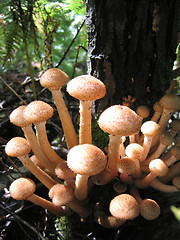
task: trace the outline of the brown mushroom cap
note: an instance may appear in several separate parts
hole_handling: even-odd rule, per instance
[[[55,170],[55,174],[56,174],[58,178],[63,179],[70,179],[75,177],[75,173],[67,166],[67,162],[65,161],[60,162],[56,167]]]
[[[153,220],[159,217],[160,213],[160,208],[159,206],[154,200],[150,199],[145,199],[141,201],[140,206],[140,214],[147,220]]]
[[[158,136],[160,133],[160,127],[156,122],[152,121],[146,121],[146,123],[145,121],[141,127],[141,129],[142,133],[150,136]]]
[[[11,112],[10,117],[9,115],[10,121],[11,123],[15,124],[15,125],[20,127],[24,127],[28,125],[27,121],[25,120],[23,116],[23,112],[26,107],[26,105],[21,105],[23,106],[20,106]]]
[[[167,94],[165,95],[161,98],[159,102],[161,106],[165,109],[168,109],[174,111],[179,111],[180,107],[180,97],[176,95],[172,94]]]
[[[73,171],[78,174],[92,176],[90,175],[95,175],[103,171],[106,165],[106,157],[102,150],[95,146],[91,144],[81,144],[83,145],[78,145],[70,149],[70,150],[67,156],[67,163],[70,169]]]
[[[138,116],[135,112],[128,107],[120,105],[115,105],[108,108],[104,111],[101,114],[99,118],[98,123],[101,129],[106,132],[113,135],[125,136],[129,136],[135,134],[140,131],[142,118]]]
[[[12,182],[9,188],[10,193],[11,197],[17,200],[24,200],[33,195],[35,191],[36,187],[36,186],[33,180],[26,178],[18,178],[20,179],[16,179],[13,183]]]
[[[164,162],[163,160],[159,159],[156,159],[152,160],[149,164],[149,168],[152,173],[156,176],[162,177],[166,175],[168,171],[168,167],[167,166]]]
[[[157,112],[162,113],[163,112],[163,108],[162,107],[159,103],[160,102],[156,102],[153,106],[154,111]]]
[[[88,75],[81,75],[71,80],[67,85],[67,92],[73,97],[83,101],[94,101],[103,97],[106,93],[106,89],[104,83],[96,78],[92,76]]]
[[[19,137],[15,137],[13,138],[6,144],[5,151],[8,156],[14,157],[18,157],[27,155],[31,150],[30,146],[28,142],[25,138]]]
[[[66,186],[62,184],[56,184],[50,189],[49,193],[49,197],[53,200],[51,201],[57,206],[61,206],[66,205],[71,202],[72,202],[75,197],[73,188],[72,188],[68,186]]]
[[[140,144],[134,143],[132,143],[128,145],[125,150],[126,155],[131,158],[136,159],[140,161],[143,161],[144,159],[145,154],[145,150]]]
[[[117,168],[120,173],[125,173],[129,175],[130,175],[136,171],[136,162],[132,159],[128,157],[124,157],[120,159],[119,160],[117,164]]]
[[[43,87],[48,88],[51,90],[58,90],[67,83],[69,78],[68,77],[66,73],[61,70],[57,68],[52,68],[50,69],[49,69],[42,75],[40,79],[40,83]]]
[[[42,101],[38,100],[37,101],[33,101],[27,105],[25,109],[23,114],[26,121],[30,123],[36,123],[45,121],[50,118],[52,117],[53,113],[53,108],[48,104]]]
[[[150,111],[148,107],[144,105],[140,105],[136,110],[136,113],[143,118],[147,118],[150,114]]]
[[[109,208],[111,215],[119,219],[132,219],[136,218],[139,214],[140,209],[139,205],[137,201],[134,197],[129,194],[121,194],[115,197],[115,198],[111,200]]]

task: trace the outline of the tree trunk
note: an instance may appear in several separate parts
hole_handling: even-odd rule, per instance
[[[172,68],[175,57],[175,53],[177,45],[178,27],[178,18],[180,14],[180,1],[178,0],[116,0],[86,0],[86,4],[87,16],[86,20],[88,39],[88,73],[95,76],[100,79],[105,83],[107,90],[106,96],[98,103],[98,109],[101,111],[113,104],[122,104],[125,97],[131,96],[129,100],[136,99],[135,106],[142,104],[151,105],[159,99],[167,88],[172,78]]]

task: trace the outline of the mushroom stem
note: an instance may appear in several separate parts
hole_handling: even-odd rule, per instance
[[[75,186],[75,195],[77,199],[81,201],[85,199],[87,197],[88,191],[88,180],[89,176],[87,175],[82,175],[78,174],[76,175]],[[83,192],[82,190],[83,188]]]
[[[180,174],[180,162],[177,163],[169,168],[168,172],[164,177],[160,178],[160,181],[164,183],[165,183],[169,182],[172,178]]]
[[[63,98],[62,94],[60,90],[51,90],[58,113],[61,121],[65,136],[68,149],[72,148],[74,146],[78,145],[78,141],[76,133],[71,119],[70,115],[63,99]]]
[[[92,101],[82,101],[81,99],[80,104],[80,118],[79,135],[79,144],[83,144],[87,143],[91,144],[92,142],[91,124],[91,117],[92,119],[91,113]]]
[[[175,186],[171,185],[167,185],[163,183],[157,179],[154,179],[150,184],[150,186],[160,191],[167,193],[171,193],[179,191]]]

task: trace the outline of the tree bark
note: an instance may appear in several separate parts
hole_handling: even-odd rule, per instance
[[[114,0],[86,0],[86,22],[88,38],[88,73],[95,76],[100,79],[105,83],[107,90],[107,94],[98,104],[98,110],[101,111],[113,104],[122,104],[123,98],[131,96],[130,103],[132,98],[137,99],[134,103],[136,106],[142,104],[151,105],[159,99],[167,88],[172,78],[172,68],[175,57],[175,53],[177,45],[178,31],[178,24],[180,12],[180,1],[176,0]]]

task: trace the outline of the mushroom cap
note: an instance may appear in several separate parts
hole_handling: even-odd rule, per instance
[[[160,208],[156,201],[155,201],[151,199],[145,199],[141,201],[140,206],[140,212],[141,216],[145,218],[147,220],[153,220],[159,217],[160,213]]]
[[[144,161],[145,151],[145,150],[140,144],[136,143],[132,143],[130,144],[126,147],[125,152],[127,156],[133,159],[136,159],[140,161]]]
[[[33,101],[27,105],[25,109],[23,114],[26,121],[30,123],[37,123],[45,121],[50,118],[52,117],[53,113],[53,108],[48,104],[42,101],[38,100],[34,101]]]
[[[69,150],[69,152],[67,156],[67,163],[70,169],[76,173],[77,174],[92,176],[90,175],[96,175],[103,171],[105,168],[107,161],[106,162],[106,157],[102,150],[95,146],[91,144],[81,144],[83,145],[79,145],[75,146]]]
[[[152,121],[147,121],[143,123],[141,127],[141,131],[144,135],[148,135],[154,137],[154,136],[158,136],[160,133],[160,127],[156,122]]]
[[[21,105],[23,106],[20,106],[11,112],[10,117],[9,115],[10,121],[10,122],[17,126],[22,127],[24,127],[28,125],[27,121],[24,118],[23,114],[24,110],[26,107],[26,105]]]
[[[130,175],[136,171],[136,162],[132,159],[128,157],[124,157],[120,159],[119,160],[117,164],[117,168],[120,173],[125,173],[129,175]]]
[[[128,107],[120,105],[113,105],[102,112],[98,120],[99,127],[104,131],[112,135],[127,136],[129,136],[135,134],[140,130],[142,118],[138,116],[135,112]]]
[[[63,179],[70,179],[74,178],[76,174],[69,168],[66,161],[63,161],[59,163],[58,164],[55,169],[55,174],[56,174],[58,178]]]
[[[170,124],[171,129],[177,132],[179,132],[180,130],[180,120],[178,119],[174,119],[176,120],[173,120]]]
[[[33,163],[37,166],[43,170],[45,169],[44,165],[42,165],[38,158],[34,155],[33,154],[30,158]]]
[[[69,79],[67,74],[61,70],[57,68],[52,68],[50,69],[49,69],[42,75],[40,79],[40,83],[43,87],[48,88],[51,90],[58,90],[68,82],[68,78]]]
[[[139,205],[137,201],[134,197],[129,194],[121,194],[112,199],[110,203],[109,210],[112,215],[113,216],[119,219],[133,219],[137,217],[139,215],[140,209]]]
[[[103,97],[106,93],[106,89],[104,83],[96,78],[92,76],[88,75],[81,75],[71,80],[67,85],[67,92],[73,97],[83,101],[94,101]]]
[[[178,161],[180,158],[180,146],[176,146],[176,145],[171,149],[171,153]]]
[[[33,195],[36,189],[36,185],[35,185],[34,181],[28,178],[19,178],[12,182],[9,188],[10,194],[13,199],[20,200],[24,200]]]
[[[73,188],[70,187],[62,184],[56,184],[50,189],[49,194],[49,196],[52,200],[53,204],[57,206],[61,206],[66,205],[74,200],[75,196]]]
[[[167,94],[165,95],[161,98],[159,102],[161,106],[165,109],[168,109],[174,111],[179,111],[180,109],[180,97],[174,94]]]
[[[164,134],[160,136],[160,143],[166,146],[168,146],[172,144],[174,140],[174,138],[168,133],[164,133]]]
[[[13,138],[9,141],[8,142],[5,147],[5,151],[8,156],[15,157],[19,157],[27,155],[31,150],[31,148],[28,142],[25,138],[21,137],[15,137]]]
[[[138,106],[138,108],[136,109],[136,113],[141,117],[143,118],[147,118],[150,114],[150,111],[148,107],[144,105],[142,105]]]
[[[159,159],[156,159],[152,160],[149,164],[149,168],[150,170],[155,176],[162,177],[166,175],[168,171],[168,167],[163,160]]]
[[[163,111],[163,109],[159,102],[156,102],[153,106],[154,111],[157,112],[162,113]]]

